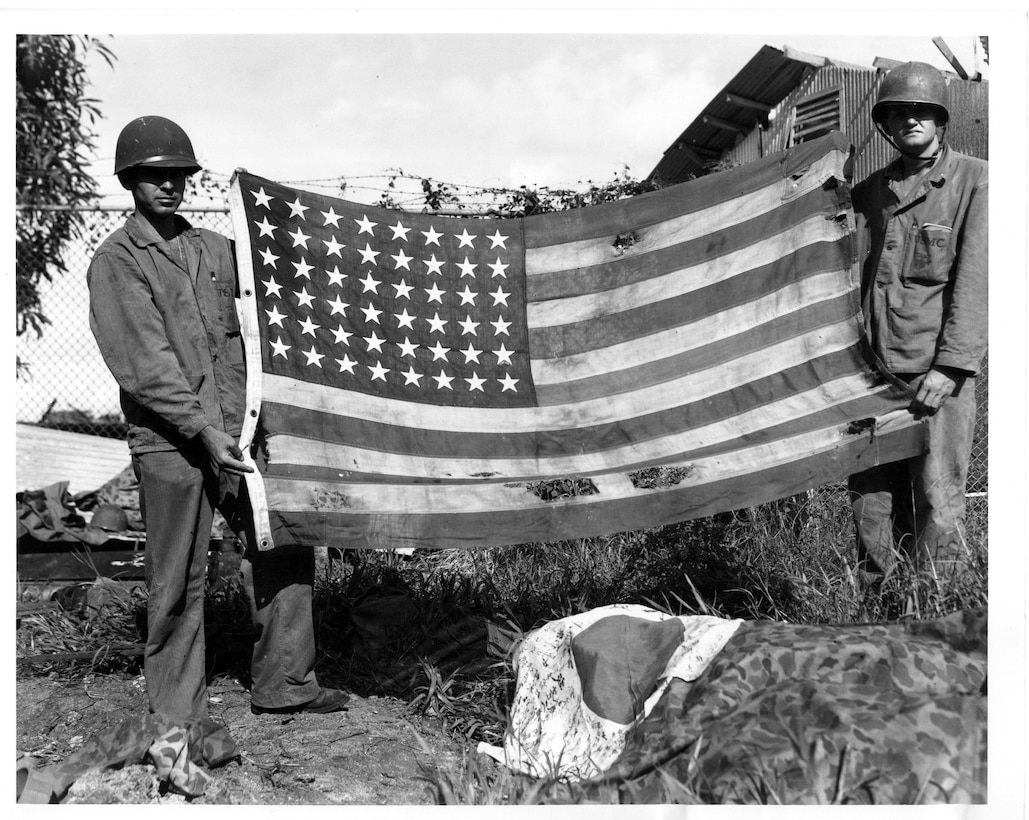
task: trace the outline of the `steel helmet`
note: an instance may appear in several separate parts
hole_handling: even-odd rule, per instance
[[[169,119],[158,116],[143,116],[132,121],[124,127],[118,138],[115,157],[115,175],[133,166],[146,166],[184,168],[189,175],[202,169],[195,157],[192,145],[184,130]]]
[[[901,104],[918,104],[932,106],[942,113],[941,125],[949,121],[949,112],[947,106],[946,82],[941,72],[931,65],[920,62],[907,62],[894,68],[887,73],[880,86],[877,99],[872,111],[872,119],[877,124],[885,123],[888,107]]]
[[[101,504],[95,509],[89,523],[89,528],[112,532],[124,532],[128,530],[128,519],[124,510],[119,506],[112,504]]]

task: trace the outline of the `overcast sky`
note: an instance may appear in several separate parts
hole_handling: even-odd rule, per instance
[[[441,181],[480,186],[571,186],[583,180],[606,181],[625,169],[637,179],[646,175],[682,130],[763,45],[787,46],[867,66],[878,56],[948,65],[931,40],[938,31],[903,37],[797,34],[782,22],[768,34],[691,34],[684,20],[672,17],[685,31],[670,33],[436,33],[262,34],[180,34],[124,33],[105,40],[117,56],[113,69],[97,57],[90,61],[91,94],[100,100],[105,119],[99,123],[95,172],[104,193],[124,195],[112,174],[115,139],[125,123],[142,114],[160,114],[175,120],[189,132],[200,162],[215,175],[228,177],[236,166],[278,181],[305,182],[344,176],[354,178],[346,198],[372,202],[378,194],[361,186],[383,186],[382,174],[395,168]],[[971,71],[973,64],[974,30],[946,37],[949,45]]]

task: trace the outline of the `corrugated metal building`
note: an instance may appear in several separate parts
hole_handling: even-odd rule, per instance
[[[750,161],[836,129],[846,133],[855,147],[854,178],[856,182],[890,161],[897,153],[876,131],[870,115],[883,75],[897,60],[877,59],[873,68],[847,64],[786,48],[763,47],[706,107],[667,150],[648,178],[670,184]],[[977,79],[966,80],[946,71],[951,119],[946,135],[947,142],[958,150],[988,160],[988,83]]]

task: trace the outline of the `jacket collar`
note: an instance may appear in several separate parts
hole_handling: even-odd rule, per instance
[[[937,187],[941,186],[947,179],[951,162],[951,150],[948,144],[944,143],[938,156],[929,173],[918,187],[920,191],[927,184],[931,184]],[[901,178],[903,158],[899,156],[887,166],[884,180],[887,184],[891,181],[895,181]]]
[[[133,211],[126,220],[125,228],[129,236],[136,245],[140,247],[156,244],[162,244],[166,242],[146,219]],[[176,214],[174,217],[179,234],[195,233],[196,231],[187,220]]]

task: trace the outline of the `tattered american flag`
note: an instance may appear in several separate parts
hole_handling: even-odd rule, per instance
[[[242,445],[258,438],[267,461],[249,484],[264,548],[291,543],[353,547],[469,547],[559,540],[656,526],[782,498],[886,460],[921,453],[921,428],[906,411],[908,390],[873,371],[863,354],[854,223],[844,171],[851,147],[839,133],[747,165],[623,201],[515,220],[453,217],[376,208],[299,190],[239,171],[233,178],[231,196],[248,367],[248,417]]]

